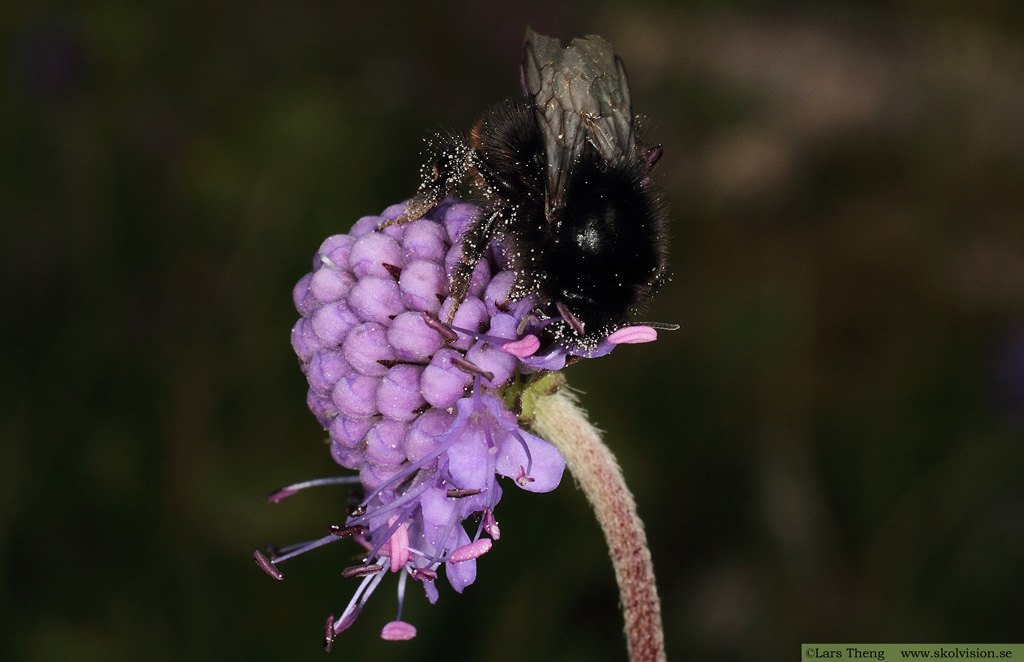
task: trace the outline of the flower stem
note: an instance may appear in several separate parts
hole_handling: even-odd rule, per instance
[[[659,602],[651,557],[643,524],[637,513],[635,503],[616,460],[567,389],[563,389],[551,395],[539,397],[531,403],[531,426],[535,432],[558,448],[565,458],[568,468],[592,505],[608,544],[622,601],[629,654],[631,662],[665,662],[664,639]]]

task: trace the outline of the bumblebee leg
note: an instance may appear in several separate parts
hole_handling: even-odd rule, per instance
[[[473,152],[461,139],[453,136],[441,137],[440,148],[433,153],[438,154],[434,160],[422,169],[423,179],[418,191],[408,203],[402,215],[384,222],[377,229],[382,229],[389,226],[403,224],[420,218],[436,207],[446,197],[453,194],[468,172],[470,159]]]
[[[494,235],[503,214],[503,209],[498,209],[472,223],[467,231],[462,237],[461,244],[462,255],[450,282],[450,295],[455,302],[447,317],[447,323],[452,323],[457,310],[466,297],[472,280],[473,273]]]
[[[472,166],[481,181],[489,199],[509,199],[517,196],[516,186],[506,177],[501,174],[489,163],[483,157],[478,151],[474,150],[470,157]]]

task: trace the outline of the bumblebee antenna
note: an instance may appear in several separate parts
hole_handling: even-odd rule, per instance
[[[648,322],[637,322],[636,325],[648,326],[657,330],[672,331],[677,331],[682,327],[678,324],[659,322]]]

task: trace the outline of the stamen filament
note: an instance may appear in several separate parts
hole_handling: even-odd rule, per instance
[[[329,535],[319,539],[309,542],[294,550],[274,558],[273,561],[275,565],[289,559],[325,545],[341,539],[333,535]]]
[[[394,620],[401,620],[404,606],[404,600],[406,584],[409,574],[405,572],[400,573],[398,584],[397,595],[398,605],[396,619]]]
[[[369,503],[386,489],[398,482],[404,479],[414,472],[425,466],[436,459],[443,453],[455,442],[455,435],[450,435],[450,438],[441,444],[431,453],[425,456],[416,462],[409,465],[402,471],[399,472],[384,482],[372,493],[365,498],[361,505],[365,514],[365,505]]]
[[[532,469],[532,455],[528,445],[520,433],[518,429],[510,431],[515,439],[519,442],[525,453],[527,458],[527,465],[525,469],[525,475],[530,476]]]
[[[453,531],[460,517],[457,509],[454,509],[446,530],[439,540],[437,550],[433,556],[429,558],[430,565],[446,561],[447,544],[451,537]]]
[[[499,348],[504,345],[511,342],[515,342],[520,339],[514,338],[506,338],[490,334],[486,334],[472,331],[464,328],[452,325],[448,325],[449,328],[458,333],[472,338],[475,340],[483,340],[494,346]]]
[[[293,484],[281,488],[266,497],[266,501],[273,503],[277,503],[291,496],[297,492],[306,488],[326,485],[343,484],[358,484],[362,481],[358,475],[351,476],[342,476],[316,479]]]

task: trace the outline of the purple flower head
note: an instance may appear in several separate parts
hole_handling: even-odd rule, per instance
[[[382,226],[402,214],[405,204],[390,206],[381,216],[362,217],[349,233],[325,239],[313,261],[313,270],[294,287],[294,300],[301,317],[292,330],[292,344],[309,383],[308,406],[329,434],[333,459],[359,474],[290,485],[268,497],[277,502],[308,486],[360,483],[366,497],[348,508],[346,520],[320,539],[254,556],[258,565],[280,580],[280,562],[342,538],[352,538],[366,549],[365,561],[342,572],[361,582],[339,618],[329,617],[325,633],[328,649],[335,635],[350,626],[389,571],[398,574],[398,617],[381,630],[383,639],[400,640],[415,637],[416,628],[400,619],[408,579],[421,583],[431,604],[438,599],[437,578],[442,574],[454,590],[461,593],[476,578],[476,562],[501,535],[495,512],[503,491],[499,478],[530,492],[547,492],[559,485],[566,462],[554,446],[522,429],[510,407],[546,372],[560,369],[576,357],[545,334],[543,328],[554,320],[541,317],[532,298],[509,300],[514,278],[499,248],[493,245],[477,266],[464,301],[458,303],[449,296],[449,281],[462,253],[458,238],[480,210],[471,204],[447,200],[418,221]],[[599,357],[618,344],[653,341],[657,331],[644,325],[619,329],[586,354]]]

